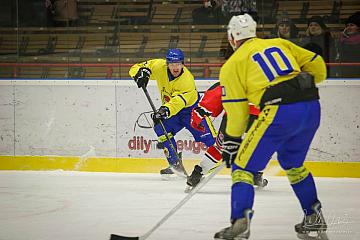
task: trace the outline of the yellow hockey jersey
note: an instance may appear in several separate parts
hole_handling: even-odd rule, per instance
[[[181,110],[184,108],[189,107],[196,103],[199,97],[198,92],[195,85],[194,77],[188,69],[184,65],[182,74],[178,77],[174,79],[170,80],[168,73],[168,68],[165,59],[153,59],[140,63],[136,64],[131,67],[129,71],[129,75],[133,78],[141,67],[146,67],[151,70],[151,74],[150,79],[157,81],[157,85],[161,96],[161,100],[163,105],[169,108],[170,112],[170,117],[177,114]]]
[[[245,131],[247,124],[249,113],[248,102],[252,103],[259,107],[261,99],[267,87],[292,79],[302,71],[307,72],[313,76],[317,84],[326,79],[326,66],[323,59],[319,55],[298,46],[287,40],[278,38],[274,39],[266,39],[252,38],[243,43],[234,53],[222,67],[220,71],[220,82],[223,88],[222,101],[224,108],[228,115],[226,133],[234,137],[240,137]]]

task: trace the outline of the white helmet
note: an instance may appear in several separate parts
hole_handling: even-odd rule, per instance
[[[256,23],[253,19],[249,14],[245,14],[243,15],[233,16],[230,20],[227,28],[228,36],[229,41],[236,41],[248,38],[255,37],[256,37]]]

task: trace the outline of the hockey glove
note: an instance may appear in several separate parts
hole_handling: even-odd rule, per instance
[[[159,123],[160,120],[162,120],[166,119],[170,116],[170,112],[169,108],[165,106],[161,106],[153,115],[152,117],[155,125]]]
[[[137,84],[138,88],[146,87],[150,78],[151,72],[151,70],[150,69],[145,67],[141,67],[138,71],[134,77],[134,79]]]
[[[222,148],[222,155],[223,161],[227,162],[226,163],[226,167],[229,168],[230,168],[235,159],[237,154],[242,140],[240,136],[239,138],[232,137],[224,133],[224,138]]]
[[[208,112],[203,108],[199,106],[193,109],[191,115],[190,123],[193,128],[199,131],[203,132],[205,131],[205,127],[201,124],[202,120],[207,116],[210,116],[211,114],[212,113]]]

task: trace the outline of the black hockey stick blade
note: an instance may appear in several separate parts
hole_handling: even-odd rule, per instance
[[[110,239],[111,240],[138,240],[141,238],[137,237],[132,237],[122,236],[114,234],[111,234]]]

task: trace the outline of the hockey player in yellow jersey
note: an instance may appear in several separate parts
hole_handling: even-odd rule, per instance
[[[284,39],[262,39],[256,38],[256,22],[247,14],[232,17],[228,26],[228,39],[235,51],[220,70],[220,83],[222,87],[222,103],[228,118],[224,137],[222,158],[232,170],[231,212],[231,226],[221,230],[215,234],[214,239],[248,239],[250,235],[250,222],[253,215],[254,187],[254,174],[264,169],[272,156],[276,152],[280,166],[285,170],[293,190],[300,203],[305,215],[302,222],[295,225],[295,231],[300,239],[309,239],[308,233],[313,232],[317,234],[317,239],[327,239],[326,232],[326,224],[322,214],[320,201],[318,200],[315,183],[311,174],[303,165],[307,152],[320,123],[320,109],[318,89],[315,84],[319,83],[326,78],[326,66],[321,56],[300,47]],[[248,102],[255,104],[261,109],[259,116],[242,140],[249,114]]]
[[[179,49],[169,49],[165,59],[154,59],[133,65],[128,73],[135,81],[139,88],[146,87],[149,79],[156,80],[162,103],[161,107],[154,113],[153,118],[155,124],[154,129],[156,133],[164,147],[164,152],[170,167],[159,171],[164,176],[169,175],[176,173],[187,175],[177,154],[171,146],[166,137],[159,121],[163,123],[166,131],[169,135],[170,140],[176,151],[176,142],[174,138],[177,132],[185,128],[189,130],[196,142],[203,142],[208,148],[208,152],[219,151],[214,148],[216,132],[210,122],[204,122],[204,130],[200,131],[191,127],[190,122],[192,108],[196,107],[199,100],[199,94],[196,88],[194,78],[190,71],[184,65],[184,53]],[[220,156],[219,161],[221,158],[221,154],[217,153]]]

